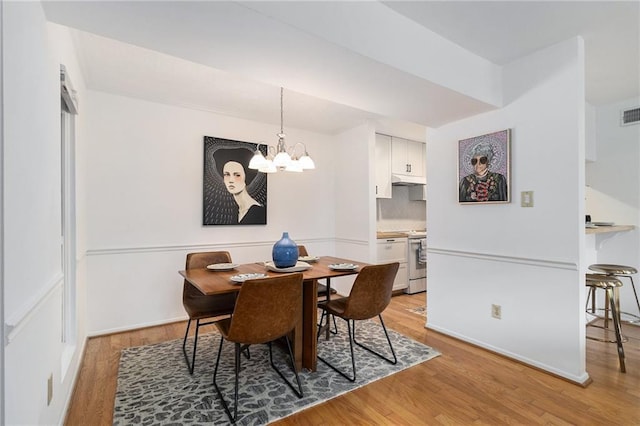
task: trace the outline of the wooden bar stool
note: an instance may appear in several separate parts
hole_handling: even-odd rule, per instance
[[[622,282],[615,277],[603,274],[586,274],[586,286],[589,287],[589,293],[587,301],[587,313],[593,314],[589,310],[589,297],[592,301],[592,308],[594,308],[593,302],[595,299],[597,289],[601,289],[605,291],[605,302],[611,310],[611,315],[613,323],[616,340],[615,341],[587,336],[588,339],[613,343],[617,343],[617,348],[620,367],[621,372],[626,373],[622,331],[621,328],[619,307],[618,298],[618,289],[622,286]],[[608,313],[604,316],[605,326],[601,326],[590,324],[586,326],[601,328],[607,330]]]
[[[630,266],[613,264],[593,264],[589,266],[590,270],[600,274],[611,276],[618,278],[624,277],[630,280],[638,309],[640,315],[640,302],[636,290],[632,276],[638,272],[636,268]],[[631,323],[636,323],[640,322],[640,316],[635,314],[619,311],[620,316],[624,315],[633,319],[623,320],[624,322]]]

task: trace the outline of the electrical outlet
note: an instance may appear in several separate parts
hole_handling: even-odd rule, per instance
[[[50,375],[47,381],[47,405],[50,405],[51,402],[53,397],[53,374],[50,374]]]
[[[492,317],[497,319],[501,319],[501,305],[492,304],[491,309],[491,313]]]

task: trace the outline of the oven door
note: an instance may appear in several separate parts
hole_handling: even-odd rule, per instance
[[[417,238],[413,238],[408,240],[408,244],[409,250],[408,255],[408,259],[409,279],[417,279],[426,277],[426,263],[420,263],[420,247],[422,239]]]

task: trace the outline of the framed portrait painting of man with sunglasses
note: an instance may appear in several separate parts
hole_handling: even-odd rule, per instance
[[[510,129],[496,132],[459,141],[458,150],[459,203],[510,203]]]

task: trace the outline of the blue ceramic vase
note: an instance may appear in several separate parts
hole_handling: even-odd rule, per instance
[[[299,254],[297,244],[289,238],[288,232],[284,232],[282,238],[273,245],[272,256],[274,264],[277,268],[285,268],[295,266],[297,262]]]

